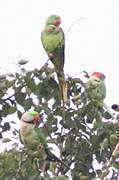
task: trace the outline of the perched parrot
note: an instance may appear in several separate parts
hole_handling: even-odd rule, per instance
[[[41,40],[44,48],[49,58],[53,64],[54,66],[54,68],[58,78],[60,91],[61,93],[61,97],[64,103],[68,102],[67,101],[67,84],[65,78],[64,71],[65,53],[64,54],[65,46],[65,39],[63,30],[59,27],[61,23],[61,18],[57,15],[52,15],[47,18],[45,26],[41,34]]]
[[[44,134],[42,132],[38,131],[37,130],[35,126],[36,126],[36,124],[40,119],[40,117],[38,113],[36,112],[27,112],[23,114],[20,121],[20,134],[21,140],[26,147],[31,150],[37,150],[38,145],[42,143],[43,144],[45,144],[46,140]]]
[[[89,94],[89,96],[91,99],[95,99],[103,102],[106,96],[106,89],[105,84],[104,82],[105,78],[104,74],[103,74],[99,72],[94,72],[94,74],[93,72],[89,78],[88,82],[86,84],[86,90]]]
[[[66,164],[51,152],[47,144],[46,139],[46,138],[39,128],[36,127],[36,123],[40,120],[40,117],[38,112],[27,112],[23,114],[20,121],[20,138],[25,147],[29,150],[35,151],[39,151],[39,155],[42,151],[43,156],[43,160],[50,161],[55,161],[59,162],[65,166],[65,167],[69,168]]]
[[[104,102],[104,100],[106,96],[106,89],[104,79],[105,81],[105,75],[103,73],[99,72],[94,72],[94,74],[93,72],[89,78],[88,82],[86,84],[86,91],[90,99],[91,98],[93,101],[97,101],[96,102],[99,106],[103,107],[107,110],[108,114],[108,118],[109,116],[110,118],[114,116],[113,115],[110,110],[110,109]]]

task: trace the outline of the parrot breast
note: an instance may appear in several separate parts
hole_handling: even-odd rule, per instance
[[[86,89],[88,93],[92,100],[93,99],[102,100],[103,101],[106,95],[106,90],[105,83],[101,80],[97,78],[94,78],[90,79],[86,85]]]
[[[20,126],[23,128],[20,128],[20,133],[21,139],[24,145],[28,148],[33,150],[37,148],[37,147],[40,143],[39,139],[37,135],[37,133],[34,128],[34,125],[33,124],[29,124],[21,121],[20,124]]]
[[[55,51],[57,47],[61,46],[61,45],[63,42],[63,38],[61,32],[59,32],[59,31],[54,33],[54,32],[55,31],[51,32],[44,31],[44,33],[43,31],[41,36],[42,42],[44,47],[47,52],[47,54],[52,53],[53,53],[54,49]]]

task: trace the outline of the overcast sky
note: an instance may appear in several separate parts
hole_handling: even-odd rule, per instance
[[[107,97],[105,101],[109,104],[114,103],[119,103],[119,79],[118,81],[119,73],[119,1],[117,0],[50,0],[0,0],[0,67],[5,67],[0,70],[1,72],[17,70],[13,63],[14,61],[17,62],[21,59],[25,59],[30,60],[28,69],[32,69],[36,67],[39,68],[44,64],[47,59],[47,56],[41,44],[40,35],[45,23],[47,17],[52,14],[57,14],[62,17],[62,22],[61,26],[65,33],[66,33],[70,26],[76,21],[80,18],[83,20],[78,21],[66,35],[65,68],[65,73],[70,75],[74,75],[78,73],[80,78],[80,72],[85,70],[89,73],[96,71],[102,71],[106,76]]]

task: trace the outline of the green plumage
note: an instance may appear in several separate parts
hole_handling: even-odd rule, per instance
[[[31,122],[35,119],[33,118],[39,115],[38,114],[37,112],[27,112],[22,116],[22,120],[20,122],[20,133],[21,139],[23,143],[27,148],[32,150],[36,150],[38,145],[41,143],[44,144],[46,143],[46,139],[44,135],[39,129],[35,127],[35,123],[33,123]]]
[[[64,52],[65,42],[63,30],[56,24],[57,19],[61,19],[59,18],[61,17],[54,15],[52,16],[51,16],[47,19],[45,27],[41,34],[41,39],[43,46],[47,53],[50,59],[54,65],[54,66],[56,73],[62,77],[63,76],[64,78],[63,66],[64,68]]]
[[[36,125],[36,121],[38,121],[39,115],[37,112],[27,112],[25,113],[24,113],[21,119],[20,124],[20,137],[22,141],[22,142],[27,149],[34,152],[34,151],[38,152],[38,156],[41,160],[42,161],[48,160],[51,161],[57,161],[61,163],[65,166],[67,167],[67,165],[53,154],[50,150],[47,144],[46,138],[44,134],[41,129],[37,128]]]
[[[105,80],[105,75],[102,73],[98,72],[94,72],[89,78],[89,79],[85,86],[86,90],[86,93],[90,100],[92,100],[96,107],[97,106],[103,108],[107,111],[108,115],[108,119],[109,117],[112,118],[113,116],[113,114],[111,112],[109,107],[105,104],[104,100],[106,96],[106,88],[104,80]]]
[[[67,85],[65,79],[64,71],[65,53],[64,54],[65,46],[65,38],[63,30],[59,27],[60,23],[60,17],[56,15],[49,16],[46,22],[45,27],[41,34],[41,40],[44,48],[47,54],[54,66],[54,68],[58,78],[60,91],[61,93],[61,97],[65,103],[67,100]]]
[[[104,81],[104,78],[101,79],[101,78],[95,76],[91,76],[89,79],[89,80],[86,84],[86,90],[88,94],[91,99],[96,100],[103,101],[105,99],[106,95],[106,89]]]
[[[25,134],[25,137],[23,133],[22,136],[23,142],[26,147],[31,150],[37,150],[37,148],[40,144],[44,145],[46,142],[46,141],[45,137],[43,133],[39,131],[40,132],[36,132],[39,130],[36,131],[35,129],[31,129],[30,131],[30,128],[28,132],[27,130],[27,134]]]

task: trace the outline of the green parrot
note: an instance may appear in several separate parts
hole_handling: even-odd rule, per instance
[[[104,102],[104,100],[106,96],[106,88],[104,80],[105,82],[105,75],[103,73],[99,72],[95,72],[90,75],[92,76],[90,76],[88,81],[85,86],[86,90],[86,92],[89,98],[95,102],[96,102],[97,105],[101,107],[103,107],[107,110],[108,114],[108,117],[113,118],[113,115],[110,109]]]
[[[45,136],[41,130],[38,130],[40,129],[36,127],[36,123],[40,120],[40,117],[38,112],[25,112],[22,116],[20,122],[20,138],[25,147],[29,150],[33,151],[38,151],[40,155],[40,159],[43,161],[55,161],[59,162],[65,166],[65,167],[69,168],[66,164],[51,152],[47,144],[47,141]]]
[[[49,58],[50,59],[54,66],[54,68],[58,78],[60,91],[61,93],[61,97],[64,103],[68,102],[67,101],[67,84],[65,78],[64,71],[65,53],[64,54],[65,46],[65,38],[63,30],[59,27],[61,23],[61,18],[57,15],[52,15],[47,18],[45,26],[41,34],[41,40],[44,48]]]
[[[40,143],[45,144],[46,140],[44,135],[43,133],[39,131],[37,133],[36,123],[40,120],[40,116],[39,116],[38,112],[27,112],[23,114],[20,121],[20,134],[21,140],[26,147],[31,150],[37,150],[37,148]]]
[[[98,72],[94,72],[94,74],[93,72],[89,78],[88,82],[86,84],[86,90],[90,98],[94,100],[98,100],[103,102],[106,96],[106,89],[104,79],[105,81],[105,75],[102,73]]]

